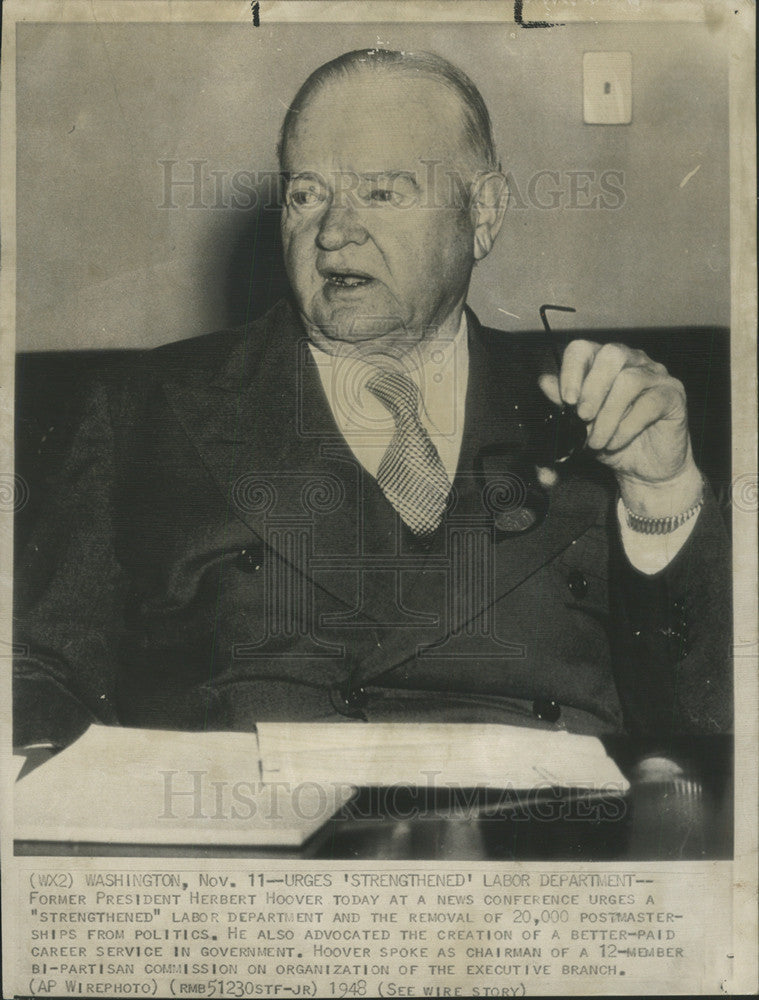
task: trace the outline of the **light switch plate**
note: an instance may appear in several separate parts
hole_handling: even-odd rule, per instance
[[[583,116],[585,124],[629,124],[632,119],[632,56],[630,52],[618,51],[616,52],[585,52],[583,58]]]

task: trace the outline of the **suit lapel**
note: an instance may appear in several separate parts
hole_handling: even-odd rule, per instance
[[[393,514],[373,479],[361,470],[336,425],[300,325],[289,304],[281,302],[262,319],[243,329],[215,376],[193,369],[165,380],[163,392],[225,500],[227,516],[240,518],[256,536],[350,611],[356,603],[357,583],[368,540],[392,556]],[[429,557],[440,564],[450,560],[450,532],[476,526],[490,531],[496,557],[490,601],[498,600],[562,551],[600,516],[599,493],[569,477],[551,492],[546,519],[532,531],[506,538],[494,531],[493,514],[482,501],[489,484],[520,475],[529,465],[531,439],[539,431],[547,407],[537,386],[539,354],[527,336],[483,330],[472,312],[468,312],[470,360],[465,421],[459,467],[454,484],[456,501],[443,528],[444,541]],[[365,659],[360,672],[364,680],[386,671],[412,654],[422,637],[416,628],[387,626],[397,618],[396,596],[385,577],[363,574],[368,625],[383,621],[382,640]],[[281,528],[301,525],[311,531],[312,543],[298,557]],[[414,611],[414,596],[430,585],[430,575],[419,572],[415,579],[408,573],[403,591],[405,604]],[[466,620],[445,621],[446,631],[458,629]],[[423,570],[422,555],[414,563]],[[459,610],[469,602],[454,602]],[[374,524],[365,523],[371,511]]]
[[[508,593],[575,539],[597,519],[606,502],[599,503],[599,492],[562,470],[556,486],[546,491],[539,484],[534,458],[540,434],[545,434],[545,419],[549,405],[539,388],[538,377],[544,368],[542,351],[534,345],[534,335],[514,335],[482,328],[473,312],[467,310],[469,337],[469,371],[465,419],[459,463],[453,486],[454,502],[446,523],[447,532],[473,527],[490,529],[497,552],[494,599]],[[528,507],[537,496],[547,507],[544,519],[532,530],[508,535],[496,529],[495,519],[499,496],[506,505]]]
[[[337,628],[376,622],[410,624],[398,607],[397,577],[387,564],[397,553],[397,524],[395,514],[374,480],[358,463],[336,424],[303,331],[288,303],[280,303],[262,320],[244,329],[215,378],[198,371],[164,381],[165,395],[225,500],[227,517],[237,517],[276,554],[340,603],[330,622]],[[310,539],[306,547],[298,549],[292,545],[292,532],[300,528]]]
[[[193,371],[185,376],[164,381],[165,396],[225,498],[227,516],[240,518],[264,543],[305,573],[314,551],[307,549],[294,554],[289,532],[300,527],[318,540],[320,552],[347,551],[357,534],[355,510],[360,483],[356,467],[332,417],[301,328],[288,303],[281,302],[262,320],[245,327],[219,372],[209,381],[206,373]]]
[[[558,555],[606,513],[607,493],[563,468],[556,486],[548,491],[546,516],[530,531],[509,535],[496,530],[493,509],[482,499],[495,496],[502,485],[519,503],[521,485],[539,489],[534,462],[536,440],[544,431],[547,405],[536,380],[545,367],[542,352],[528,335],[483,330],[473,313],[467,311],[470,357],[465,422],[459,464],[454,483],[454,502],[442,529],[440,543],[430,553],[429,560],[447,564],[446,574],[420,572],[405,590],[409,606],[434,591],[437,608],[447,609],[448,617],[442,616],[441,633],[433,642],[459,631],[472,619],[470,600],[450,600],[446,589],[453,577],[464,578],[452,565],[458,547],[452,543],[456,533],[478,532],[487,534],[493,556],[492,573],[486,584],[476,581],[484,602],[491,604],[503,598]],[[425,644],[419,645],[419,635],[399,630],[383,637],[382,649],[373,650],[363,662],[357,682],[365,684],[419,652],[424,655]]]
[[[547,490],[539,484],[535,460],[547,431],[545,422],[550,406],[539,387],[538,379],[549,363],[535,334],[515,334],[483,329],[473,313],[469,312],[470,343],[470,379],[467,396],[467,411],[457,485],[465,518],[484,519],[493,525],[496,554],[494,599],[504,596],[560,552],[602,516],[606,506],[606,495],[564,466],[557,467],[557,484]],[[511,534],[500,532],[493,524],[500,494],[502,501],[505,490],[505,503],[518,509],[520,504],[537,512],[539,521],[533,529]],[[539,508],[544,503],[545,515]]]

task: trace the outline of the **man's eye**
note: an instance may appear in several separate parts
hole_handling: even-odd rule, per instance
[[[414,194],[406,188],[405,184],[399,183],[392,186],[379,186],[371,188],[363,198],[369,204],[377,206],[382,206],[405,207],[412,204],[414,199]]]
[[[296,208],[312,208],[316,207],[322,203],[324,199],[323,193],[315,188],[299,188],[289,190],[289,200]]]

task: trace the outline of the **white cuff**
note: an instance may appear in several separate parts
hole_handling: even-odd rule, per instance
[[[649,534],[633,531],[628,525],[623,502],[620,497],[617,506],[617,515],[623,547],[629,561],[635,569],[644,574],[653,575],[664,569],[675,557],[688,539],[700,515],[692,517],[673,531],[666,534]]]

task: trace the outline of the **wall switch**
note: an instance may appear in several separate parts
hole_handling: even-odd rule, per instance
[[[629,124],[632,119],[632,56],[630,52],[586,52],[583,56],[583,119],[586,124]]]

